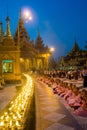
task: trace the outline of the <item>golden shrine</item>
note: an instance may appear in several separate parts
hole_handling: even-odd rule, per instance
[[[38,31],[38,35],[34,44],[34,41],[30,41],[30,37],[27,32],[24,26],[24,22],[22,18],[21,14],[20,12],[20,17],[18,22],[18,26],[14,35],[14,37],[12,37],[10,30],[10,19],[7,15],[6,22],[6,32],[7,33],[3,34],[2,22],[0,22],[0,74],[1,78],[3,76],[5,81],[20,81],[21,79],[21,72],[32,70],[34,71],[39,70],[39,71],[44,69],[48,68],[48,60],[51,53],[50,52],[49,48],[43,44],[43,41],[40,35],[40,31]]]
[[[0,22],[0,74],[1,78],[3,76],[5,81],[20,81],[21,77],[20,66],[20,52],[19,45],[16,45],[16,43],[14,41],[10,31],[10,20],[8,16],[6,19],[6,33],[7,34],[3,35],[2,22]]]
[[[20,13],[20,17],[18,22],[18,26],[14,35],[14,41],[18,44],[17,40],[18,42],[18,38],[20,42],[20,48],[21,52],[20,55],[21,71],[37,70],[42,70],[48,68],[48,59],[50,55],[51,54],[49,49],[47,45],[46,47],[43,43],[43,41],[40,35],[40,31],[38,29],[38,35],[35,42],[32,40],[31,42],[30,37],[27,32],[24,26],[24,21],[22,17],[21,12]]]

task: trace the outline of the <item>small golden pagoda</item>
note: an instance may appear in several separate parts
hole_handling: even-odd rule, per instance
[[[6,22],[6,32],[3,36],[3,33],[2,22],[0,22],[0,74],[1,78],[3,76],[5,81],[12,82],[17,81],[17,82],[21,80],[20,64],[20,51],[19,44],[16,44],[11,34],[10,29],[10,19],[7,15]]]

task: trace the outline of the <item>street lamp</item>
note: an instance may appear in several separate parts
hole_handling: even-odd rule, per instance
[[[22,13],[24,21],[27,22],[32,20],[32,14],[30,10],[26,8],[26,9],[23,10]]]
[[[50,52],[54,52],[55,49],[52,47],[50,48]]]

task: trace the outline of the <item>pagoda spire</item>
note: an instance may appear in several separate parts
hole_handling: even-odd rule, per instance
[[[79,51],[80,49],[78,44],[76,40],[76,36],[74,40],[74,45],[72,49],[74,51]]]
[[[77,41],[75,36],[74,41],[75,41],[74,44],[77,44]]]
[[[22,10],[20,8],[20,11],[19,18],[22,19]]]
[[[20,14],[19,12],[20,15],[18,23],[17,29],[14,35],[14,39],[16,43],[17,42],[18,45],[23,46],[23,44],[28,43],[29,43],[30,39],[30,37],[29,37],[27,32],[24,26],[24,21],[23,21],[21,9],[20,10]],[[23,42],[24,41],[26,42]]]
[[[18,35],[17,39],[19,40],[17,40],[19,47],[20,45],[20,35],[19,28],[19,24],[18,22],[18,26],[17,33]]]
[[[10,27],[10,20],[9,16],[7,16],[6,21],[6,36],[11,36]]]
[[[22,10],[20,8],[19,19],[18,23],[19,29],[20,32],[20,28],[24,28],[24,21],[22,15]]]
[[[40,37],[40,29],[38,27],[38,37]]]
[[[3,34],[2,22],[0,20],[0,38],[2,38]]]

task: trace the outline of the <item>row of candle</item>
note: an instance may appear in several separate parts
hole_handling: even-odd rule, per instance
[[[20,129],[22,130],[24,126],[25,118],[25,114],[28,106],[31,99],[30,98],[33,93],[33,87],[32,80],[30,76],[26,74],[24,74],[27,79],[26,83],[22,88],[22,89],[18,95],[15,99],[16,100],[11,101],[10,106],[7,110],[6,108],[6,111],[3,111],[5,112],[1,115],[0,120],[0,126],[1,130],[9,130],[10,128],[14,130],[16,129]]]

